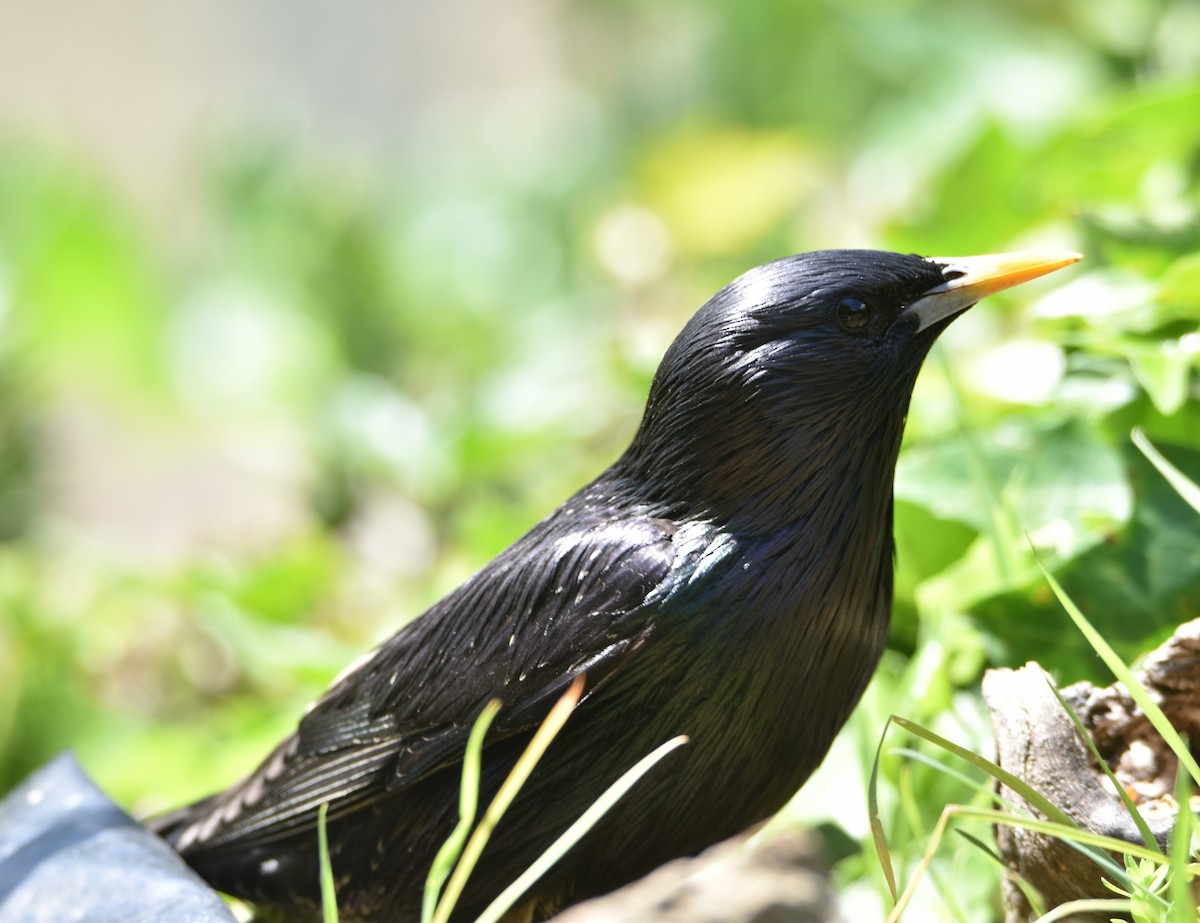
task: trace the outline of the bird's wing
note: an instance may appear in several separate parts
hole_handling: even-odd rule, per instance
[[[331,817],[358,810],[446,765],[461,761],[469,730],[488,700],[499,697],[503,705],[489,742],[538,725],[560,692],[580,673],[588,674],[588,695],[627,659],[654,626],[645,616],[647,600],[665,588],[675,560],[673,523],[645,518],[591,522],[558,525],[552,516],[336,681],[257,771],[237,786],[196,806],[199,811],[163,831],[181,851],[272,840],[314,826],[316,808],[329,802]]]

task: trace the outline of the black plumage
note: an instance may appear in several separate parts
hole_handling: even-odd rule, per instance
[[[331,856],[344,920],[414,921],[431,859],[456,821],[460,763],[470,726],[493,696],[505,703],[484,749],[484,797],[494,790],[556,698],[579,673],[587,674],[584,698],[498,828],[470,882],[456,919],[471,919],[624,770],[666,739],[687,733],[691,744],[671,756],[526,896],[535,916],[623,884],[665,861],[738,832],[776,811],[814,770],[860,696],[884,649],[892,594],[892,477],[913,384],[930,346],[952,318],[982,296],[1078,259],[1058,254],[942,260],[872,251],[824,251],[790,257],[753,269],[732,282],[698,311],[669,348],[654,378],[642,423],[628,449],[613,465],[461,586],[340,678],[255,773],[229,790],[160,819],[154,824],[195,869],[217,888],[304,918],[319,905],[315,823],[318,805],[329,802]]]

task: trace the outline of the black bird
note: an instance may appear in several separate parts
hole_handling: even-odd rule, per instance
[[[1077,254],[1043,253],[947,259],[848,249],[794,255],[751,270],[727,285],[696,313],[668,349],[654,377],[641,426],[621,458],[484,568],[338,679],[256,771],[232,788],[158,820],[154,825],[215,888],[282,911],[290,919],[311,919],[318,908],[317,807],[328,801],[330,853],[343,920],[415,921],[431,859],[456,822],[462,756],[469,730],[489,698],[504,702],[484,749],[483,799],[489,798],[555,700],[578,675],[587,675],[583,699],[498,827],[467,887],[454,919],[471,920],[623,771],[675,734],[690,737],[522,899],[533,919],[628,882],[664,862],[742,831],[779,809],[818,765],[873,674],[887,637],[893,578],[892,481],[911,392],[928,349],[952,319],[983,296],[1070,264]]]

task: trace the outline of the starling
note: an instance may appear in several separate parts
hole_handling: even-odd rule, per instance
[[[462,759],[469,730],[490,698],[503,702],[483,749],[481,797],[486,804],[552,705],[576,677],[586,676],[583,697],[492,836],[455,911],[454,920],[471,920],[624,771],[665,740],[686,733],[691,742],[659,765],[520,900],[524,918],[542,919],[571,903],[609,891],[676,857],[692,854],[767,817],[781,807],[816,768],[864,690],[886,645],[893,584],[893,475],[912,389],[927,351],[952,320],[980,298],[1077,261],[1076,253],[1030,253],[962,258],[932,258],[864,250],[832,250],[790,256],[750,270],[719,291],[693,316],[666,352],[652,382],[642,422],[624,454],[484,568],[342,675],[253,773],[227,790],[151,822],[212,886],[297,920],[316,919],[320,905],[316,825],[319,805],[328,804],[329,849],[342,920],[415,922],[431,860],[456,823]]]

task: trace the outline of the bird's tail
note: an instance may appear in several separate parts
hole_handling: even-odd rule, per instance
[[[168,842],[173,848],[177,848],[180,835],[198,820],[208,814],[219,796],[213,795],[190,804],[142,820],[142,825]]]
[[[306,844],[277,852],[278,844],[260,845],[235,844],[214,847],[196,834],[224,802],[226,793],[219,793],[193,803],[143,820],[143,825],[166,841],[198,876],[216,890],[255,904],[264,915],[254,919],[276,920],[269,908],[299,903],[308,898],[316,906],[320,894],[315,891],[318,867],[315,851]],[[272,874],[264,875],[269,866]]]

